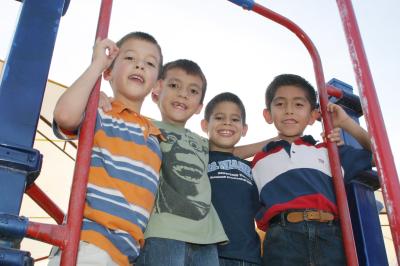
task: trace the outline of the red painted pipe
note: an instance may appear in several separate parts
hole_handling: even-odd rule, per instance
[[[332,96],[338,99],[341,99],[343,96],[343,91],[331,85],[327,84],[326,86],[327,94],[330,96]]]
[[[92,92],[86,109],[85,118],[80,132],[76,163],[71,191],[66,225],[69,238],[68,238],[65,249],[62,253],[61,258],[61,266],[75,266],[76,262],[83,216],[89,168],[91,159],[91,153],[93,142],[95,122],[98,104],[101,80],[101,76],[96,83]],[[107,37],[111,15],[112,5],[112,0],[102,0],[99,17],[96,38],[103,39]]]
[[[387,211],[396,254],[398,263],[400,265],[400,189],[398,176],[383,119],[382,114],[368,62],[365,53],[359,29],[352,4],[350,0],[337,0],[338,7],[343,24],[355,73],[368,131],[371,135],[373,152],[378,171],[384,199]]]
[[[322,66],[319,54],[311,40],[303,30],[294,23],[288,19],[256,3],[255,2],[252,10],[257,13],[285,27],[294,33],[304,44],[311,56],[313,63],[319,95],[323,123],[325,132],[332,132],[333,126],[330,115],[326,110],[328,102],[328,97],[324,79]],[[327,142],[329,156],[334,188],[336,196],[342,232],[347,265],[352,266],[358,265],[358,260],[354,240],[348,205],[345,190],[337,146],[331,142]]]
[[[67,237],[67,232],[65,226],[59,225],[44,224],[40,223],[32,222],[30,221],[27,228],[26,235],[28,237],[34,239],[53,245],[58,246],[61,248],[63,248],[65,244],[65,240]]]
[[[33,183],[26,189],[25,193],[48,214],[58,223],[56,224],[62,224],[65,215],[61,209],[34,183]]]

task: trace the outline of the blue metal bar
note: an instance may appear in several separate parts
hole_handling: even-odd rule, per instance
[[[68,9],[70,2],[70,0],[65,0],[65,3],[63,9],[62,15],[64,16],[66,13]],[[22,2],[23,2],[23,0],[17,0],[15,1]]]
[[[2,248],[0,246],[0,265],[15,266],[29,266],[34,265],[34,261],[33,260],[30,256],[29,252],[12,249],[8,249]]]
[[[68,9],[70,2],[70,0],[65,0],[65,3],[64,3],[62,15],[64,16],[66,13]]]
[[[386,254],[383,236],[380,225],[379,217],[373,190],[368,186],[355,181],[353,181],[346,187],[354,232],[356,246],[360,265],[371,266],[383,266],[388,265],[388,260]]]
[[[12,240],[16,238],[20,238],[21,239],[25,236],[28,224],[28,219],[24,217],[19,217],[19,216],[2,213],[0,213],[0,234],[3,238]]]
[[[0,123],[2,126],[0,133],[0,143],[15,144],[23,146],[32,147],[40,112],[45,87],[60,19],[62,10],[64,5],[64,0],[25,0],[23,4],[19,20],[10,51],[7,59],[3,68],[2,78],[0,86]]]
[[[16,30],[8,57],[3,68],[0,85],[0,127],[0,212],[15,215],[19,215],[22,199],[27,182],[27,178],[34,177],[39,173],[41,165],[41,154],[36,150],[32,149],[47,79],[60,20],[66,0],[24,0]],[[1,241],[0,246],[10,247],[10,245]]]
[[[240,6],[244,9],[248,10],[252,10],[255,2],[252,0],[227,0],[235,4]]]
[[[374,187],[377,188],[379,183],[376,173],[371,171],[371,173],[367,173],[346,185],[347,196],[349,203],[349,207],[359,262],[360,265],[373,266],[383,266],[388,265],[383,236],[380,224],[378,211],[374,194]],[[353,88],[349,85],[336,79],[332,79],[327,83],[343,91],[343,96],[340,100],[333,97],[329,101],[342,105],[346,111],[354,120],[358,122],[360,103],[355,101],[356,97],[353,93]],[[342,136],[346,144],[361,149],[361,145],[350,135],[343,131]]]
[[[341,90],[342,94],[340,98],[341,99],[335,99],[334,97],[330,97],[329,100],[334,102],[340,105],[347,107],[354,117],[361,117],[363,114],[363,112],[361,104],[360,97],[354,94],[352,88],[348,89],[349,85],[341,81],[336,79],[333,79],[329,81],[328,85],[331,85],[336,88],[340,90]]]

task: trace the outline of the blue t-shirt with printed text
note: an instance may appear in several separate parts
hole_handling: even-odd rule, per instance
[[[212,202],[219,216],[229,240],[228,244],[218,246],[219,256],[224,258],[235,259],[255,263],[260,263],[260,240],[255,228],[254,218],[259,208],[259,198],[257,188],[252,177],[251,168],[248,162],[237,157],[230,153],[213,151],[209,151],[209,155],[208,174],[210,179],[212,190]]]

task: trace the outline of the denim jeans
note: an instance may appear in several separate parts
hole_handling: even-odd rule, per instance
[[[219,266],[217,247],[216,244],[208,244],[204,245],[198,244],[194,244],[176,240],[160,238],[147,238],[145,244],[135,264],[137,266]]]
[[[220,257],[219,260],[219,265],[222,266],[259,266],[259,264],[255,264],[255,263],[248,262],[241,260],[232,259],[224,258]]]
[[[341,232],[338,222],[328,223],[324,223],[307,221],[296,223],[283,222],[271,224],[267,232],[263,247],[263,265],[266,266],[320,266],[335,266],[346,265]]]

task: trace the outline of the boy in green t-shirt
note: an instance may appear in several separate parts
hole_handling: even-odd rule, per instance
[[[201,69],[196,63],[189,60],[177,60],[164,65],[159,84],[153,93],[153,99],[158,105],[161,112],[162,122],[155,122],[167,140],[160,144],[163,156],[163,161],[160,176],[160,183],[155,205],[145,234],[146,240],[143,252],[135,265],[185,265],[185,262],[190,261],[192,265],[218,265],[218,255],[216,243],[224,242],[228,240],[215,210],[211,202],[211,188],[207,173],[208,157],[208,140],[185,128],[186,121],[195,114],[199,114],[202,108],[207,84],[206,79]]]

